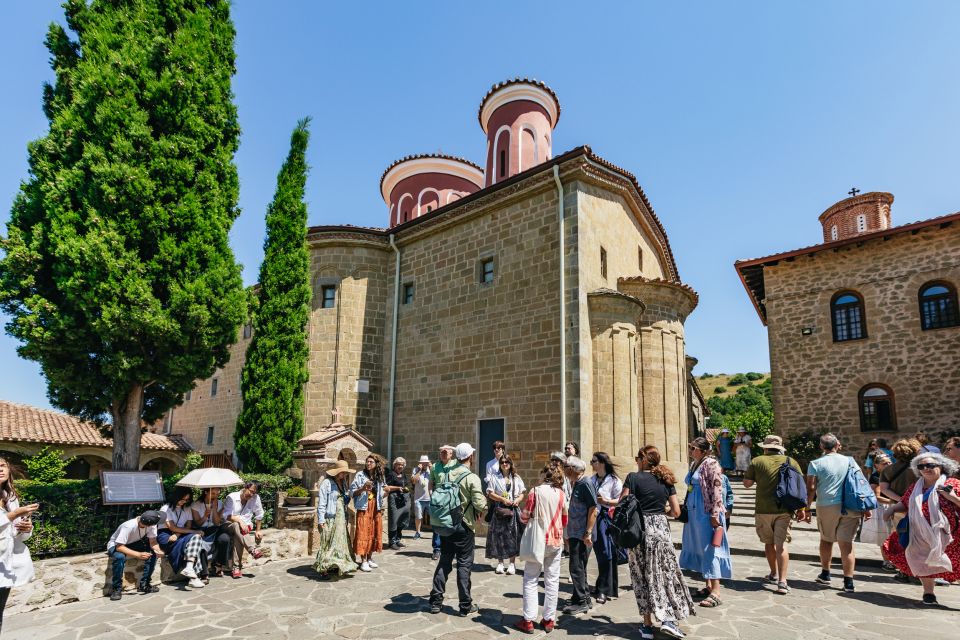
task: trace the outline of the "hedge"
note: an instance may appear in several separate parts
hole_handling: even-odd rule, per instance
[[[34,516],[34,532],[27,544],[35,557],[50,557],[104,551],[110,536],[119,524],[150,508],[159,508],[160,504],[126,505],[102,505],[101,500],[100,480],[62,480],[51,483],[22,480],[15,483],[21,504],[40,502],[40,508]],[[261,482],[260,494],[265,513],[263,527],[269,527],[273,524],[278,492],[291,486],[294,482],[287,476],[263,474],[240,474],[244,479]],[[165,489],[169,491],[179,478],[179,474],[164,479]]]

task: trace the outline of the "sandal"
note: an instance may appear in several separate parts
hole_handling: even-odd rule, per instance
[[[710,595],[711,592],[709,588],[704,587],[694,592],[691,596],[695,599],[700,599],[705,598]]]
[[[699,606],[707,608],[714,608],[719,606],[723,603],[718,596],[710,594],[698,604]]]
[[[775,573],[770,573],[764,577],[764,581],[767,583],[773,584],[777,584],[778,582],[778,577]]]

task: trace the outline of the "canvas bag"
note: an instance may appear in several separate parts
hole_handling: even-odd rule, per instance
[[[878,503],[875,494],[858,466],[854,463],[853,459],[848,457],[849,464],[846,476],[842,486],[842,493],[841,514],[846,516],[848,511],[863,512],[877,509]]]
[[[534,511],[525,528],[521,539],[518,557],[525,562],[536,562],[542,565],[544,561],[547,531],[541,523],[545,521],[548,507],[549,494],[543,489],[551,489],[543,485],[538,485],[533,491],[535,498]],[[562,505],[558,504],[554,520],[562,513]]]

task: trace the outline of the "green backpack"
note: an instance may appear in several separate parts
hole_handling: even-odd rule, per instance
[[[430,500],[430,522],[432,529],[442,537],[451,535],[457,531],[463,519],[464,507],[460,489],[461,481],[470,475],[469,471],[461,476],[455,483],[450,480],[450,473],[462,465],[457,465],[448,471],[444,480],[432,492]]]

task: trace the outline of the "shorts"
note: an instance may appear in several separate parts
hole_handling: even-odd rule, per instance
[[[414,502],[415,512],[415,519],[422,520],[425,514],[429,514],[430,500],[419,500]]]
[[[859,511],[848,511],[847,515],[841,515],[842,504],[817,506],[817,525],[822,541],[827,542],[839,542],[852,543],[858,530],[862,515]]]
[[[788,513],[782,514],[755,514],[755,524],[756,532],[760,540],[764,544],[773,544],[778,545],[791,542],[791,537],[790,532],[792,525],[792,515]]]

